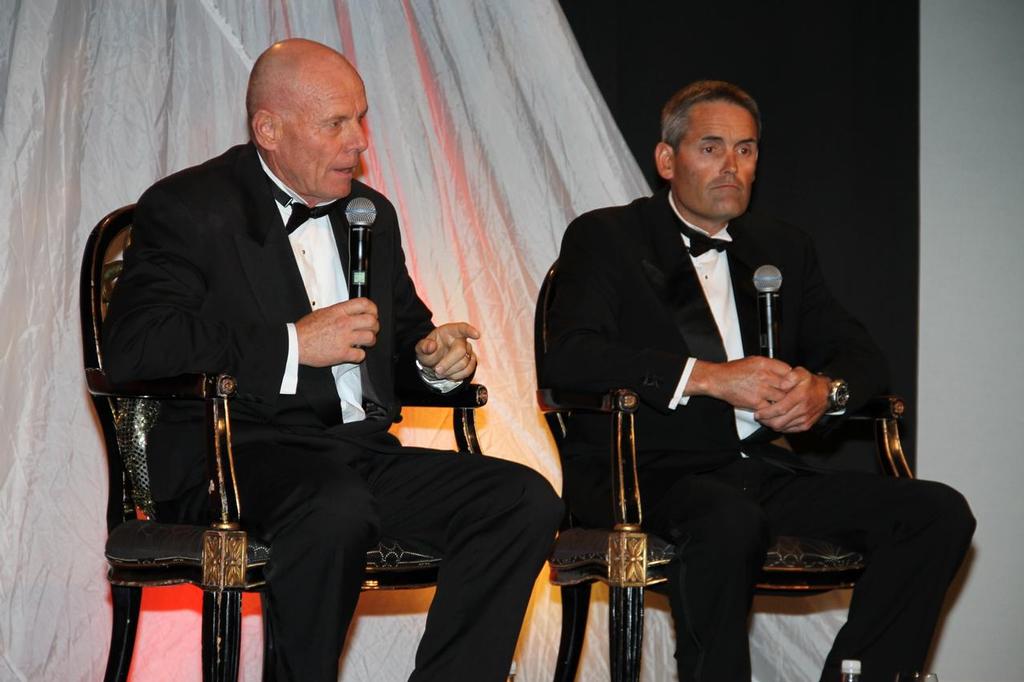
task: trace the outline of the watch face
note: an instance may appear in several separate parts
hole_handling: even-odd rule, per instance
[[[837,381],[833,382],[831,394],[832,402],[836,408],[844,408],[849,400],[849,388],[847,382],[838,379]]]

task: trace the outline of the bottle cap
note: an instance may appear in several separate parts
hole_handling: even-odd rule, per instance
[[[858,660],[848,660],[850,659],[841,661],[841,672],[845,674],[861,674],[861,662]]]

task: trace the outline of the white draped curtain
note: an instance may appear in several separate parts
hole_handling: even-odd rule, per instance
[[[389,2],[330,0],[0,0],[0,439],[0,680],[100,680],[109,644],[110,608],[104,561],[105,457],[82,377],[77,286],[82,249],[89,230],[109,210],[134,201],[152,181],[246,140],[243,101],[247,75],[256,56],[275,39],[304,36],[331,45],[350,57],[367,83],[371,147],[364,157],[364,181],[388,195],[397,206],[411,273],[437,321],[468,320],[481,328],[479,381],[488,385],[492,399],[479,420],[485,452],[529,464],[560,487],[558,457],[533,402],[532,317],[540,279],[555,257],[565,224],[585,210],[629,201],[650,191],[605,107],[555,0],[396,0]],[[758,680],[812,680],[844,612],[843,594],[812,604],[789,601],[759,602],[752,627],[755,672]],[[432,591],[364,595],[347,642],[340,679],[349,681],[406,679]],[[199,592],[182,587],[146,591],[133,668],[134,680],[199,680]],[[551,679],[560,625],[559,595],[539,577],[516,657],[519,682]],[[648,603],[643,680],[675,680],[671,624],[665,601],[654,595]],[[597,681],[608,677],[605,592],[597,589],[579,681]],[[450,447],[450,424],[442,415],[425,411],[409,415],[399,432],[405,442]],[[261,628],[258,600],[245,599],[242,680],[260,680]]]

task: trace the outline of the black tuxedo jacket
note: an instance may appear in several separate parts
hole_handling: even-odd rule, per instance
[[[741,448],[731,405],[710,397],[693,397],[673,411],[668,407],[688,357],[711,361],[726,361],[724,346],[685,247],[666,190],[624,206],[591,211],[572,222],[564,236],[559,261],[559,273],[549,318],[549,349],[541,370],[545,386],[599,391],[628,386],[642,398],[637,420],[637,441],[641,468],[652,472],[663,466],[678,472],[711,470],[734,460]],[[788,363],[847,380],[851,388],[850,410],[884,388],[887,376],[883,357],[862,326],[835,301],[825,285],[811,241],[803,232],[778,221],[747,214],[731,222],[729,263],[745,355],[759,354],[756,292],[752,282],[753,271],[763,264],[775,264],[784,276],[781,292],[781,337],[776,357]],[[574,509],[574,499],[594,498],[594,491],[608,489],[609,426],[606,416],[578,414],[571,419],[563,459],[566,498]],[[746,454],[767,454],[771,450],[758,447],[778,436],[764,428],[741,446]]]
[[[347,224],[343,211],[352,197],[368,197],[377,207],[371,254],[371,297],[377,305],[381,328],[376,345],[368,350],[362,372],[382,410],[379,418],[342,425],[339,399],[330,369],[300,366],[297,395],[279,394],[287,353],[287,324],[312,311],[271,188],[252,144],[233,147],[219,157],[167,177],[146,190],[137,205],[131,244],[125,255],[125,266],[104,323],[104,367],[113,381],[166,377],[188,372],[228,372],[238,379],[239,393],[232,405],[233,440],[238,444],[250,437],[265,437],[268,428],[321,434],[326,428],[344,438],[384,432],[399,413],[395,383],[418,380],[413,360],[415,343],[433,328],[430,311],[421,302],[407,273],[394,207],[383,195],[358,182],[330,214],[343,265],[347,268]],[[149,455],[154,498],[169,500],[204,476],[201,405],[165,402],[161,419],[150,435]]]

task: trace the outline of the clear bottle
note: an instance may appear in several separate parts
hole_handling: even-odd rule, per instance
[[[841,661],[841,673],[840,682],[860,682],[861,668],[861,663],[859,660],[848,659]]]

